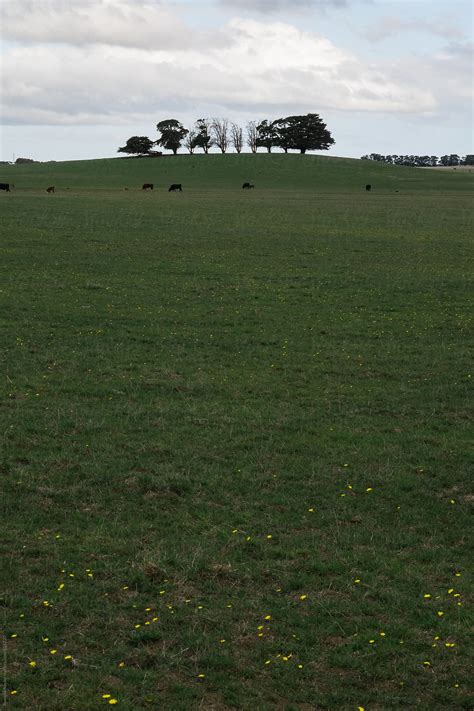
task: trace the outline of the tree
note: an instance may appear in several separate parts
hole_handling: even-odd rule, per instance
[[[474,165],[474,154],[469,154],[463,157],[461,164],[464,165],[469,166]]]
[[[197,145],[197,141],[198,135],[194,129],[190,129],[184,140],[184,145],[188,150],[191,155],[194,154],[194,151]]]
[[[287,117],[276,122],[278,129],[279,141],[279,145],[284,146],[288,149],[292,149],[299,150],[302,155],[308,150],[327,150],[335,142],[325,124],[318,114],[310,113],[304,116],[299,115]]]
[[[226,153],[228,145],[229,140],[228,131],[228,119],[223,119],[213,118],[211,125],[212,134],[214,142],[219,148],[223,154]]]
[[[164,148],[168,150],[172,150],[175,156],[183,140],[189,131],[183,127],[181,123],[175,119],[170,119],[159,122],[157,125],[157,129],[161,134],[161,136],[156,143]]]
[[[148,154],[151,150],[154,144],[148,137],[142,136],[133,136],[128,139],[125,146],[119,148],[117,152],[120,152],[130,154],[144,155]]]
[[[210,119],[205,118],[201,118],[196,121],[196,126],[197,136],[195,142],[196,147],[202,148],[205,154],[208,154],[210,148],[213,144],[213,140],[211,134],[211,127],[212,123]]]
[[[236,152],[239,154],[241,153],[243,146],[243,131],[241,127],[234,123],[232,123],[230,129],[230,140]]]
[[[249,121],[246,127],[246,134],[247,144],[250,148],[252,153],[257,153],[257,146],[258,134],[257,125],[255,121]]]
[[[273,146],[278,145],[278,135],[275,126],[275,122],[270,122],[266,120],[262,120],[256,127],[258,135],[257,140],[257,147],[265,147],[270,154]]]

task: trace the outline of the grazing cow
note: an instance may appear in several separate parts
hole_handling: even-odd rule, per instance
[[[47,194],[48,193],[54,193],[55,191],[55,187],[53,186],[51,186],[46,189]]]
[[[174,191],[178,191],[182,192],[182,184],[172,184],[169,188],[168,192]]]
[[[367,184],[365,187],[366,191],[371,191],[371,186],[372,188],[371,184]]]
[[[10,184],[6,183],[0,183],[0,190],[3,190],[7,192],[10,192]]]
[[[253,184],[249,182],[245,182],[242,186],[242,189],[254,189],[254,184]]]
[[[153,184],[149,183],[144,183],[142,187],[142,190],[149,190],[147,189],[153,190]]]

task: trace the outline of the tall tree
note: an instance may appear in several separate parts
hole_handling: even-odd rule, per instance
[[[129,154],[144,155],[149,154],[151,150],[155,143],[147,137],[143,136],[131,136],[127,141],[125,146],[119,148],[117,152],[120,152]]]
[[[246,130],[246,141],[248,146],[249,146],[252,153],[257,153],[257,145],[258,135],[257,124],[254,120],[247,123]]]
[[[212,121],[207,118],[202,118],[197,120],[195,125],[197,134],[196,141],[195,140],[196,147],[202,148],[205,154],[208,154],[209,150],[213,143],[211,132]]]
[[[241,127],[234,123],[232,123],[230,127],[230,140],[236,152],[239,154],[241,153],[243,146],[243,131]]]
[[[228,120],[226,119],[213,118],[211,124],[212,134],[214,142],[219,148],[223,154],[227,151],[229,139],[228,130]]]
[[[303,155],[308,150],[327,150],[335,142],[325,124],[318,114],[312,113],[305,115],[290,116],[277,121],[278,133],[281,141],[280,145],[284,144],[289,149],[299,150]]]
[[[265,147],[270,154],[273,146],[278,145],[278,135],[276,129],[275,122],[271,122],[266,120],[262,120],[256,127],[258,134],[257,143],[257,147]]]
[[[197,145],[197,141],[198,135],[194,129],[190,129],[184,140],[184,145],[188,150],[191,155],[194,154],[194,151]]]
[[[188,130],[184,128],[180,122],[175,119],[168,119],[162,121],[157,124],[157,130],[161,133],[161,137],[158,139],[157,144],[168,150],[172,150],[175,156],[183,140],[188,133]]]

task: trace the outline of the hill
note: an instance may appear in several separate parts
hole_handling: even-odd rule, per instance
[[[474,173],[431,171],[413,168],[386,165],[370,161],[324,156],[285,154],[228,154],[226,155],[164,156],[160,158],[120,158],[80,161],[57,162],[4,166],[0,173],[2,181],[14,183],[17,189],[40,189],[53,184],[59,189],[129,189],[140,188],[144,182],[153,182],[156,188],[166,188],[173,182],[181,182],[185,189],[214,190],[219,189],[232,190],[241,186],[244,181],[251,181],[260,189],[301,189],[321,192],[346,191],[358,191],[368,182],[377,190],[398,190],[407,191],[430,190],[465,190],[474,187]]]

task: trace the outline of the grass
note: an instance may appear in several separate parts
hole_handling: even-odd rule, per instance
[[[1,178],[16,184],[14,193],[1,195],[3,255],[0,320],[3,347],[1,408],[5,582],[6,698],[11,708],[78,710],[105,707],[117,699],[117,708],[295,710],[470,709],[468,640],[470,457],[472,294],[470,175],[370,165],[357,161],[294,156],[175,158],[13,166]],[[150,180],[164,189],[150,193],[128,189]],[[167,195],[166,186],[175,180],[183,183],[184,193]],[[246,179],[256,181],[256,191],[239,190]],[[53,197],[43,191],[51,183],[59,190]]]

